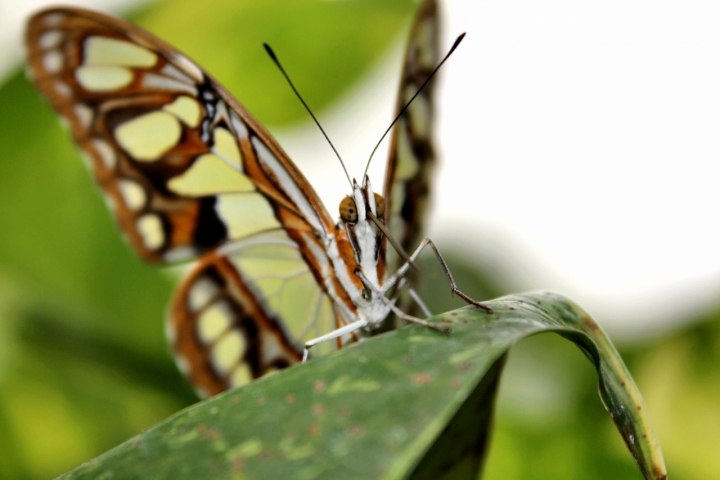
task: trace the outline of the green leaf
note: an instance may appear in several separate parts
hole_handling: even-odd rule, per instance
[[[518,340],[542,332],[556,332],[578,345],[598,369],[600,396],[646,479],[666,478],[663,458],[643,399],[614,347],[598,325],[579,307],[564,297],[546,293],[504,297],[487,303],[494,309],[493,315],[468,307],[434,317],[435,321],[450,325],[454,331],[448,335],[414,326],[387,333],[325,357],[286,370],[192,406],[112,450],[70,472],[60,478],[330,478],[475,478],[484,458],[497,382],[507,350]]]

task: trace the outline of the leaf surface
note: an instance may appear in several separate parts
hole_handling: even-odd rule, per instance
[[[578,345],[598,369],[600,396],[646,479],[666,478],[663,457],[642,397],[614,347],[598,325],[572,301],[554,294],[539,293],[504,297],[487,303],[494,309],[493,315],[468,307],[433,317],[454,329],[449,335],[415,326],[389,332],[336,353],[280,372],[190,407],[101,456],[68,473],[60,478],[148,478],[280,478],[476,478],[487,448],[493,400],[504,357],[514,342],[531,335],[548,331],[558,333]]]

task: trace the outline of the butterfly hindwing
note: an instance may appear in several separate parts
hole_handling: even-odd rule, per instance
[[[214,394],[301,361],[304,342],[347,324],[354,315],[354,305],[333,274],[319,238],[306,232],[290,231],[267,233],[237,242],[204,256],[184,279],[171,303],[168,325],[179,366],[202,394]],[[350,337],[337,344],[325,343],[313,354],[320,354],[355,339]],[[300,236],[297,241],[289,240],[288,234]],[[325,272],[325,277],[317,278],[318,272]]]
[[[319,286],[296,246],[289,242],[281,243],[270,237],[237,245],[231,253],[221,254],[213,252],[204,256],[182,283],[172,302],[168,321],[178,364],[202,395],[214,394],[298,362],[302,359],[302,343],[297,340],[309,335],[317,335],[317,329],[328,331],[335,328],[335,316],[331,300]]]

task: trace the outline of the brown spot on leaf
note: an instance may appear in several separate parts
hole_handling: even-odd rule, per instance
[[[444,318],[440,321],[443,323],[453,323],[455,322],[451,319],[447,318]]]
[[[321,416],[323,415],[325,411],[325,407],[323,405],[319,404],[315,404],[312,408],[312,412],[317,416]]]
[[[582,317],[582,321],[590,330],[597,331],[598,329],[598,325],[589,317],[586,316]]]
[[[462,380],[455,378],[457,379],[453,379],[450,384],[454,388],[460,388],[463,384]]]
[[[402,358],[403,361],[407,363],[412,363],[413,361],[413,357],[410,355],[404,355]]]
[[[285,399],[286,403],[291,404],[295,402],[296,398],[297,397],[293,394],[288,394]]]
[[[320,426],[316,424],[312,424],[308,426],[307,431],[310,436],[315,436],[320,433]]]
[[[264,396],[260,396],[257,401],[260,406],[265,405],[267,402],[267,398]]]
[[[458,370],[463,372],[468,370],[472,367],[472,363],[468,362],[464,362],[458,366]]]
[[[232,470],[235,471],[239,471],[243,470],[244,466],[244,459],[241,457],[235,457],[231,460],[230,465]]]
[[[350,436],[358,436],[363,434],[364,433],[364,429],[362,426],[358,425],[353,425],[348,432]]]
[[[215,429],[208,429],[204,436],[209,440],[213,440],[219,436],[218,431]]]
[[[239,396],[236,395],[231,398],[229,402],[233,405],[237,404],[239,401]]]
[[[314,384],[314,387],[315,391],[320,392],[324,391],[326,389],[326,385],[324,381],[322,380],[316,380]]]
[[[432,376],[430,374],[426,373],[420,373],[414,377],[414,381],[418,386],[422,386],[428,383],[432,380]]]

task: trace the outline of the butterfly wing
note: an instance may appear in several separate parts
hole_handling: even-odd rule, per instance
[[[168,320],[169,336],[173,344],[178,365],[203,397],[217,393],[301,361],[303,349],[303,342],[344,325],[346,318],[329,296],[323,283],[316,275],[330,264],[308,266],[308,261],[315,262],[326,258],[318,239],[310,236],[296,242],[290,239],[286,232],[273,232],[235,243],[231,248],[210,252],[201,259],[181,284],[171,304]],[[311,251],[307,257],[305,248],[316,250],[317,258]],[[334,347],[328,343],[325,348]]]
[[[29,21],[26,39],[30,77],[69,127],[115,213],[122,231],[139,254],[148,261],[165,262],[194,258],[231,240],[283,226],[295,220],[294,228],[327,233],[333,224],[313,189],[273,139],[225,89],[182,54],[160,40],[126,22],[94,12],[76,9],[53,9],[39,13]],[[232,215],[241,204],[246,204],[253,215]],[[277,220],[278,208],[295,219]]]
[[[125,236],[141,257],[155,263],[202,257],[180,286],[169,309],[168,330],[180,366],[201,393],[213,394],[301,360],[303,341],[343,325],[352,317],[353,304],[334,276],[323,242],[335,226],[314,190],[272,137],[224,88],[180,52],[146,32],[122,20],[79,9],[60,8],[43,11],[29,21],[26,36],[29,76],[64,120],[92,170]]]
[[[386,169],[384,188],[384,196],[386,203],[386,218],[390,232],[407,253],[412,252],[423,238],[423,227],[426,217],[432,175],[435,167],[435,155],[432,143],[433,111],[433,82],[429,82],[395,124],[391,141],[390,154]],[[439,29],[438,8],[435,0],[427,0],[421,5],[412,28],[402,73],[397,105],[397,112],[412,98],[439,62],[438,45]],[[391,274],[400,266],[403,259],[390,247],[388,254],[388,269]],[[412,276],[412,270],[407,275]]]

